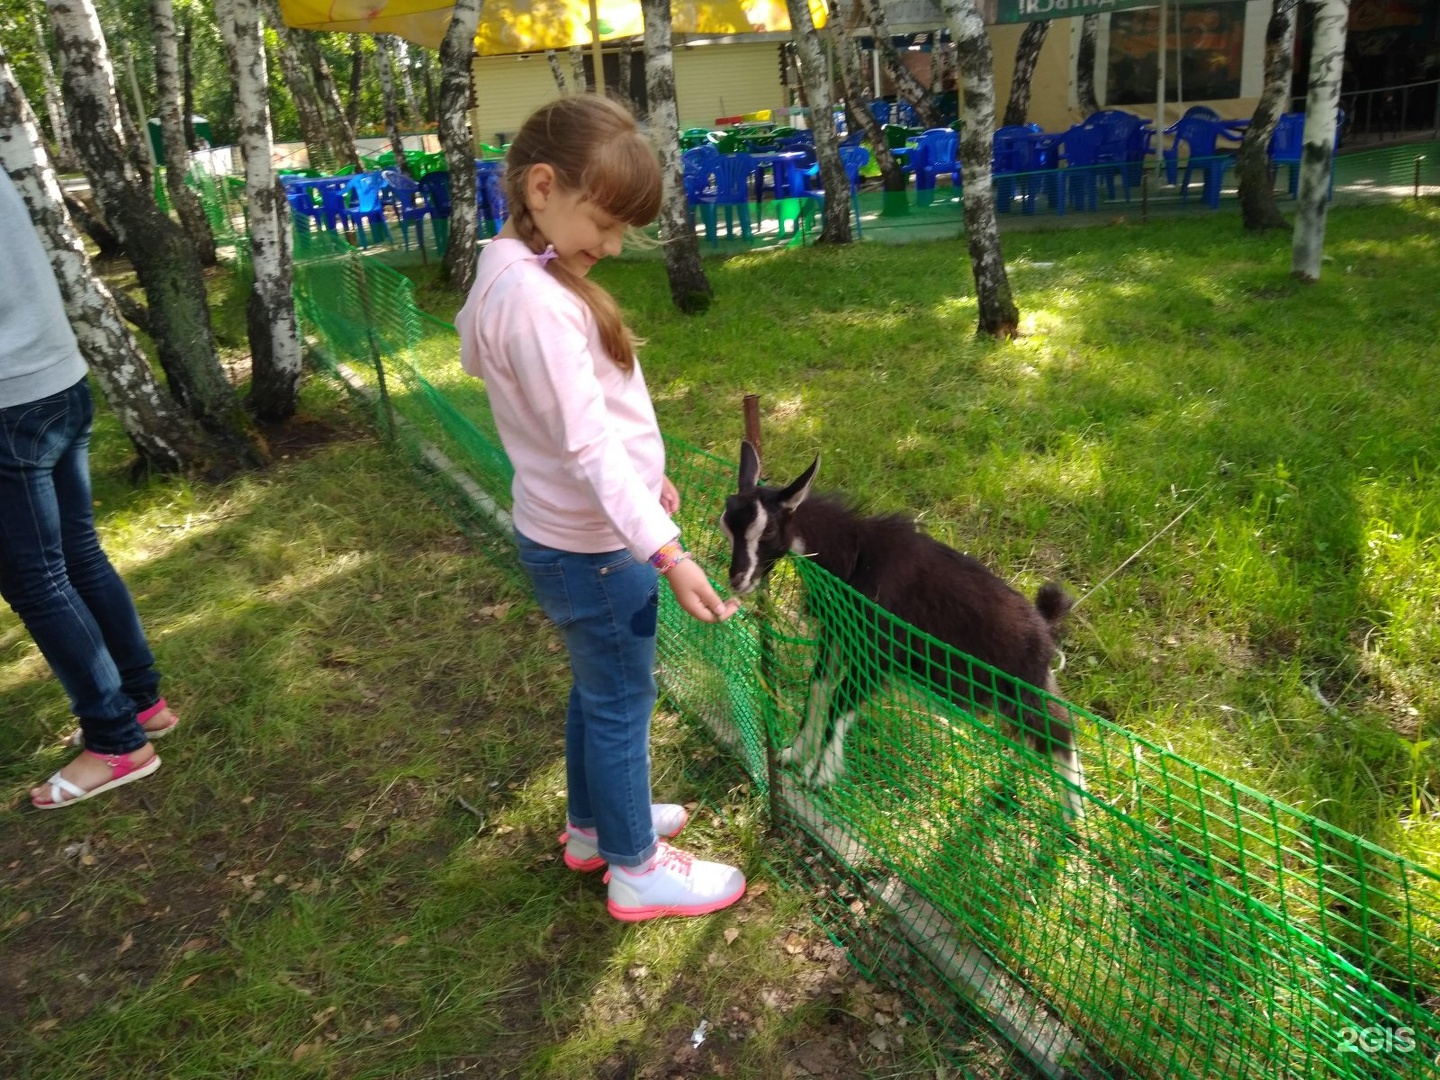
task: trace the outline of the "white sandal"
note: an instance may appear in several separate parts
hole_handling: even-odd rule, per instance
[[[111,771],[111,779],[87,791],[65,777],[58,771],[45,782],[49,785],[48,801],[42,802],[32,797],[32,805],[41,810],[47,810],[70,806],[87,800],[102,793],[152,774],[160,767],[161,760],[157,754],[140,765],[131,764],[130,755],[102,755],[86,750],[81,752],[95,757],[106,763]]]

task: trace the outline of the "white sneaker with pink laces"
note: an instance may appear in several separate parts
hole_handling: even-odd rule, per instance
[[[702,861],[662,841],[648,866],[630,869],[613,865],[606,877],[608,884],[608,911],[620,921],[636,922],[669,915],[698,916],[720,910],[739,900],[746,889],[745,877],[739,869],[718,863]]]
[[[566,831],[559,835],[559,842],[565,845],[564,862],[569,869],[583,873],[593,872],[606,866],[605,860],[599,856],[596,832],[592,829],[583,829],[567,823]],[[684,807],[676,804],[651,804],[652,825],[658,839],[669,839],[679,834],[688,823],[688,813]]]

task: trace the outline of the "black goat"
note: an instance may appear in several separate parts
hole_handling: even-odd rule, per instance
[[[894,667],[905,666],[963,709],[995,711],[1023,731],[1033,747],[1051,754],[1065,783],[1065,820],[1083,819],[1084,781],[1068,710],[1019,683],[1058,693],[1051,669],[1060,624],[1073,602],[1056,582],[1042,585],[1033,604],[975,559],[928,537],[902,516],[860,517],[836,501],[809,495],[820,459],[784,489],[757,486],[761,462],[748,442],[742,444],[737,494],[727,498],[720,525],[732,544],[730,587],[739,596],[753,591],[778,560],[791,552],[808,557],[895,617],[895,623],[878,625],[873,613],[856,609],[832,613],[815,612],[820,654],[811,679],[806,719],[794,744],[782,754],[782,764],[798,764],[807,783],[824,787],[844,773],[843,740],[858,711]],[[874,662],[842,664],[839,626],[826,626],[841,619],[870,638]],[[956,671],[945,651],[908,630],[906,623],[1014,678],[979,669]]]

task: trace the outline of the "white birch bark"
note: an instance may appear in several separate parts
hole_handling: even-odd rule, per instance
[[[924,85],[913,74],[891,42],[884,0],[861,0],[862,10],[871,27],[874,40],[895,85],[898,95],[915,109],[922,127],[931,128],[940,125],[938,112]]]
[[[631,90],[632,54],[632,44],[627,40],[622,44],[618,58],[618,76],[616,89],[618,98],[625,107],[633,112],[638,111]]]
[[[1275,201],[1271,166],[1268,157],[1268,146],[1290,96],[1296,19],[1286,0],[1272,0],[1272,11],[1266,30],[1263,88],[1237,155],[1236,171],[1243,226],[1250,231],[1263,231],[1269,228],[1282,228],[1287,224]]]
[[[991,158],[996,111],[993,49],[974,0],[941,0],[957,50],[958,66],[963,80],[962,133],[959,152],[962,167],[964,222],[979,308],[978,332],[994,336],[1011,337],[1017,332],[1018,317],[1003,260],[993,192]]]
[[[38,125],[6,59],[0,51],[0,164],[19,190],[50,260],[73,331],[107,402],[146,465],[161,472],[179,471],[199,458],[202,435],[156,379],[148,361],[117,310],[113,296],[91,266],[83,244],[65,211],[62,194],[39,134]]]
[[[298,40],[300,32],[284,24],[277,0],[264,0],[264,14],[276,31],[275,57],[279,63],[283,80],[295,106],[303,140],[306,144],[312,166],[333,166],[327,159],[334,154],[318,94]]]
[[[798,64],[808,106],[822,185],[826,193],[821,243],[847,243],[852,240],[850,187],[848,177],[839,154],[839,139],[834,120],[834,105],[821,42],[806,0],[787,0]]]
[[[182,88],[179,67],[179,53],[172,0],[150,0],[154,35],[157,109],[161,124],[164,158],[166,191],[187,233],[195,243],[202,265],[213,266],[217,263],[215,244],[210,225],[198,196],[185,182],[190,164],[186,147],[182,114]]]
[[[251,258],[255,280],[247,318],[252,359],[251,401],[258,417],[271,422],[288,419],[295,411],[303,366],[292,294],[291,230],[289,209],[272,166],[272,142],[267,90],[267,75],[258,0],[216,0],[217,20],[229,54],[236,90],[236,119],[245,162],[246,199],[249,207]]]
[[[1050,19],[1028,22],[1018,42],[1009,99],[1003,119],[1003,125],[1024,125],[1027,119],[1035,68],[1050,28]]]
[[[899,166],[886,141],[882,126],[863,98],[864,79],[858,42],[850,34],[839,32],[836,42],[839,63],[839,75],[846,101],[848,114],[852,123],[859,125],[871,147],[872,158],[882,174],[885,190],[889,192],[904,192],[907,185],[906,174]],[[855,0],[832,0],[832,21],[839,30],[852,24]],[[888,214],[908,208],[908,200],[896,198],[885,210]]]
[[[408,118],[413,131],[421,130],[422,122],[412,75],[410,53],[411,46],[401,38],[394,38],[396,68],[400,86],[406,106]]]
[[[46,111],[56,149],[55,165],[63,171],[74,171],[79,167],[75,157],[68,121],[66,117],[61,90],[56,76],[43,30],[42,18],[33,1],[30,13],[36,40],[36,55],[40,66],[45,89]]]
[[[553,77],[560,94],[564,96],[569,94],[570,90],[562,67],[557,52],[552,49],[547,50],[545,54]]]
[[[259,462],[234,390],[216,356],[203,270],[193,242],[179,225],[161,212],[124,143],[114,73],[93,0],[47,0],[61,63],[66,106],[77,151],[83,163],[98,205],[131,259],[148,300],[150,333],[172,394],[214,439],[224,441],[233,460]]]
[[[1296,214],[1292,246],[1292,275],[1312,284],[1320,278],[1331,173],[1349,9],[1349,0],[1317,0],[1312,27],[1311,55]]]
[[[675,85],[671,0],[641,0],[644,20],[647,100],[649,109],[649,130],[659,157],[665,186],[659,224],[672,300],[678,309],[688,315],[707,309],[714,293],[704,271],[695,230],[690,224],[682,176],[682,159],[679,141],[679,121]]]
[[[377,65],[381,85],[387,131],[395,159],[395,168],[408,176],[409,170],[399,126],[399,115],[393,57],[394,43],[391,35],[376,35]]]
[[[439,110],[439,133],[450,179],[451,215],[448,241],[443,263],[447,277],[458,292],[467,293],[475,272],[478,222],[476,198],[475,146],[468,110],[471,86],[473,45],[479,18],[480,0],[456,0],[451,22],[440,48],[441,80]]]
[[[1095,89],[1095,71],[1097,59],[1100,18],[1098,13],[1083,16],[1077,59],[1076,89],[1078,106],[1083,116],[1088,117],[1100,109]]]
[[[311,31],[296,30],[293,38],[311,72],[330,149],[337,166],[351,166],[358,171],[361,165],[355,143],[354,126],[341,102],[338,89],[329,66],[316,42],[316,35]]]
[[[572,93],[586,93],[590,85],[586,75],[584,61],[584,48],[581,44],[571,45],[569,50],[572,72]]]

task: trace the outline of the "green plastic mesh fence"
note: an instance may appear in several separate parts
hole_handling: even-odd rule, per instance
[[[718,628],[693,622],[665,595],[660,634],[662,684],[670,701],[731,751],[770,808],[781,877],[810,891],[819,920],[866,972],[906,991],[916,1010],[953,1036],[958,1066],[975,1076],[1347,1078],[1431,1078],[1440,1064],[1440,875],[1214,773],[1071,705],[1089,788],[1084,821],[1072,832],[1062,826],[1063,779],[996,712],[994,690],[1022,723],[1044,698],[1002,689],[986,667],[902,625],[808,561],[793,559],[777,568],[761,597]],[[502,563],[514,566],[508,515],[511,470],[497,441],[481,384],[461,373],[454,329],[417,311],[406,278],[342,244],[310,244],[296,270],[296,296],[312,354],[374,410],[375,424],[414,460],[421,478]],[[870,695],[839,702],[854,709],[843,776],[824,786],[808,786],[778,759],[802,729],[823,639],[827,669],[858,673]],[[686,445],[670,443],[670,473],[682,495],[681,522],[688,544],[712,570],[725,566],[729,555],[714,523],[733,481],[734,466]],[[902,658],[908,650],[928,658],[917,675]]]

